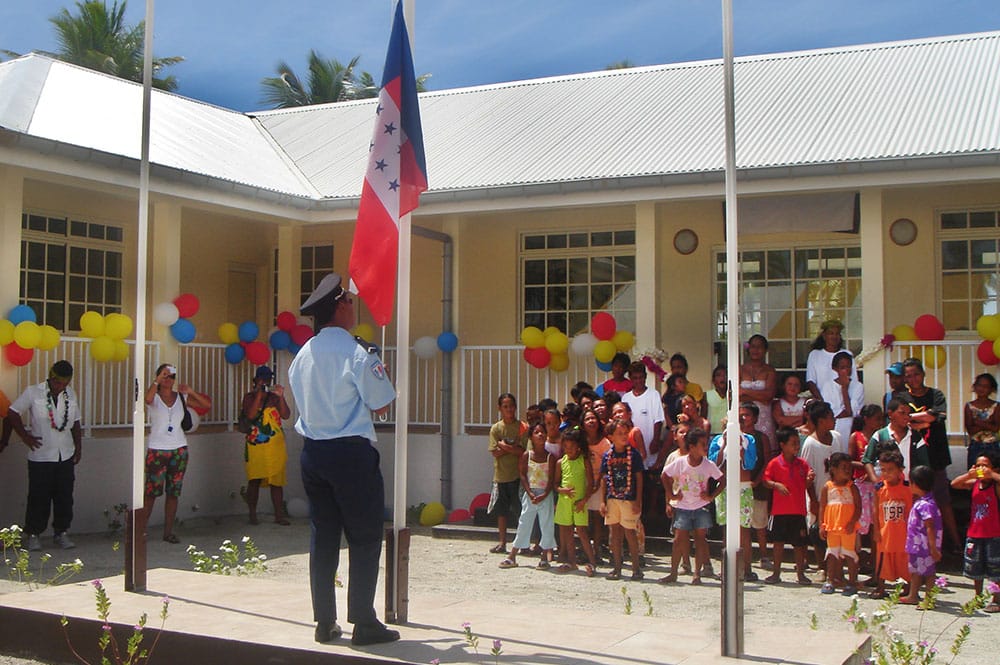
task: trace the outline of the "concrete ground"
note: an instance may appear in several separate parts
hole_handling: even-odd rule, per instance
[[[321,646],[313,643],[308,598],[308,523],[296,519],[290,528],[268,523],[250,527],[243,516],[187,521],[177,529],[182,545],[163,543],[153,528],[149,545],[150,597],[124,593],[121,580],[123,556],[115,547],[121,536],[77,535],[77,550],[53,550],[46,571],[59,562],[81,558],[85,571],[61,590],[27,592],[24,584],[0,582],[0,603],[13,607],[37,606],[82,617],[94,617],[90,579],[103,578],[112,600],[112,620],[130,625],[141,612],[158,613],[158,594],[165,591],[175,598],[165,630],[193,634],[205,632],[239,640],[265,635],[264,641],[323,654],[361,657],[370,654],[395,662],[479,663],[465,641],[462,624],[469,621],[488,663],[493,638],[504,642],[500,663],[718,663],[719,583],[712,581],[694,588],[683,575],[680,584],[663,586],[654,581],[666,572],[666,556],[649,555],[644,582],[605,580],[606,566],[592,579],[579,572],[565,575],[535,569],[538,559],[520,556],[518,569],[499,569],[500,556],[487,552],[492,542],[465,538],[439,539],[420,529],[414,531],[410,553],[409,624],[402,626],[403,640],[395,645],[358,650],[344,644]],[[818,586],[802,587],[787,582],[775,587],[747,583],[745,594],[746,651],[758,662],[841,663],[858,639],[839,616],[850,603],[846,597],[820,595]],[[908,637],[919,633],[931,642],[941,633],[937,646],[944,654],[964,619],[957,616],[957,607],[972,594],[968,582],[951,574],[952,586],[940,596],[938,610],[923,613],[904,606],[897,609],[892,625]],[[184,549],[190,543],[210,554],[227,538],[237,543],[247,534],[268,557],[269,571],[253,578],[211,578],[192,573],[192,566]],[[969,620],[973,632],[957,663],[980,663],[992,644],[989,635],[996,618],[979,612]],[[42,660],[20,660],[0,643],[2,665],[46,663]],[[861,609],[869,613],[879,608],[879,602],[862,598]],[[200,609],[212,605],[224,614],[207,618]],[[810,629],[810,612],[816,612],[820,633]],[[250,622],[259,616],[279,623],[258,625]]]

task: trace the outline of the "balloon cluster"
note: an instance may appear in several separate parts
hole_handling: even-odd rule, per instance
[[[613,316],[605,312],[596,313],[591,322],[591,331],[597,341],[593,348],[593,353],[597,366],[603,371],[610,371],[613,358],[619,352],[627,352],[634,346],[635,342],[634,336],[631,332],[617,329],[617,323]]]
[[[984,365],[991,366],[1000,364],[1000,314],[980,316],[976,324],[976,329],[982,339],[977,350],[977,357]]]
[[[925,341],[936,341],[943,340],[945,335],[945,326],[937,317],[931,314],[923,314],[917,318],[912,326],[903,324],[895,326],[891,333],[893,343],[918,340]],[[943,346],[936,345],[921,347],[920,352],[923,365],[930,368],[940,368],[946,363],[947,353]]]
[[[294,356],[298,351],[314,334],[313,329],[310,325],[300,323],[292,311],[283,311],[277,315],[276,320],[277,329],[273,330],[268,337],[268,343],[275,352],[285,350]]]
[[[90,338],[89,353],[94,360],[99,362],[120,361],[125,360],[129,354],[128,346],[123,340],[133,332],[133,320],[125,314],[112,313],[103,316],[97,311],[87,311],[80,318],[79,324],[81,337]]]
[[[196,328],[190,320],[198,311],[200,307],[200,301],[194,294],[186,293],[178,296],[171,302],[161,303],[155,306],[152,312],[154,321],[169,328],[171,334],[176,341],[183,344],[192,342],[196,335]]]
[[[417,339],[414,343],[414,353],[421,359],[429,359],[434,357],[439,351],[449,353],[455,350],[458,345],[458,339],[455,333],[449,331],[440,333],[437,337],[429,336],[424,336]]]
[[[270,359],[270,351],[266,343],[257,340],[259,333],[259,328],[254,321],[245,321],[238,326],[229,322],[220,325],[217,332],[220,341],[227,345],[225,351],[225,359],[232,364],[237,364],[245,359],[254,365],[265,365]]]
[[[524,328],[521,335],[521,340],[525,347],[523,354],[526,362],[539,369],[547,367],[555,371],[565,371],[569,365],[568,351],[581,356],[593,356],[599,368],[603,371],[610,371],[613,357],[619,352],[628,352],[635,344],[633,333],[623,330],[617,330],[617,324],[613,316],[605,312],[598,312],[591,320],[591,332],[579,334],[571,340],[555,327],[548,327],[544,331],[532,326]]]
[[[554,326],[547,327],[544,331],[534,326],[528,326],[522,330],[521,340],[524,345],[523,357],[532,366],[539,369],[549,368],[558,372],[565,371],[569,366],[568,350],[570,345],[570,341],[567,335]]]
[[[6,319],[0,319],[0,344],[4,349],[4,355],[11,364],[17,366],[23,366],[32,360],[35,349],[46,351],[54,348],[60,343],[60,335],[58,330],[49,325],[38,325],[34,310],[26,305],[18,305],[11,309]]]

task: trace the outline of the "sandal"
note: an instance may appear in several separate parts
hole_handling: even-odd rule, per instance
[[[594,566],[589,563],[585,565],[585,572],[587,577],[593,577],[595,573],[594,568]]]
[[[634,581],[639,581],[644,579],[644,573],[640,570],[635,570],[632,574],[630,579]]]
[[[163,536],[163,541],[168,543],[175,544],[179,544],[180,540],[175,534],[171,533]]]
[[[279,525],[285,526],[289,526],[291,523],[287,518],[283,517],[279,518],[275,518],[275,523]]]
[[[546,570],[550,569],[551,565],[549,562],[543,559],[538,563],[537,568],[541,570]]]
[[[506,554],[507,552],[506,546],[498,544],[490,549],[489,552],[496,554],[502,553]]]
[[[606,575],[606,579],[612,581],[616,581],[621,579],[621,574],[619,570],[614,570]]]
[[[694,576],[691,580],[690,584],[693,585],[699,586],[703,584],[702,579],[700,576]]]
[[[834,587],[831,583],[827,582],[822,585],[819,593],[826,595],[830,595],[834,593]]]
[[[555,570],[560,573],[567,573],[573,571],[578,570],[578,566],[574,564],[564,563],[558,566]]]
[[[505,558],[499,565],[499,568],[504,569],[516,568],[518,565],[516,561],[509,558]]]
[[[1000,612],[1000,604],[994,602],[990,602],[984,609],[984,612],[989,613],[995,613]]]
[[[677,573],[671,573],[659,579],[658,582],[660,584],[669,584],[677,582]]]

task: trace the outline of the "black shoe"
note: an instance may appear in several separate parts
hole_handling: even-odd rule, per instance
[[[336,622],[318,622],[316,626],[314,637],[315,641],[319,643],[327,643],[335,640],[341,637],[343,631]]]
[[[388,628],[380,623],[361,625],[356,624],[353,631],[351,642],[353,645],[360,646],[392,642],[399,640],[400,636],[399,632]]]

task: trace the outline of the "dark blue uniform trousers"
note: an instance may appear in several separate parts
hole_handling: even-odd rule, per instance
[[[28,492],[24,531],[30,535],[40,535],[46,531],[50,514],[53,514],[53,527],[56,534],[69,529],[73,516],[73,495],[75,479],[75,466],[72,459],[55,462],[42,462],[28,461]]]
[[[313,440],[306,438],[300,460],[303,483],[309,502],[311,525],[310,578],[314,622],[336,621],[335,582],[340,556],[341,535],[346,536],[349,556],[348,603],[348,622],[363,625],[377,622],[374,604],[383,533],[384,501],[384,484],[379,465],[380,455],[367,439],[358,436],[324,440]]]

